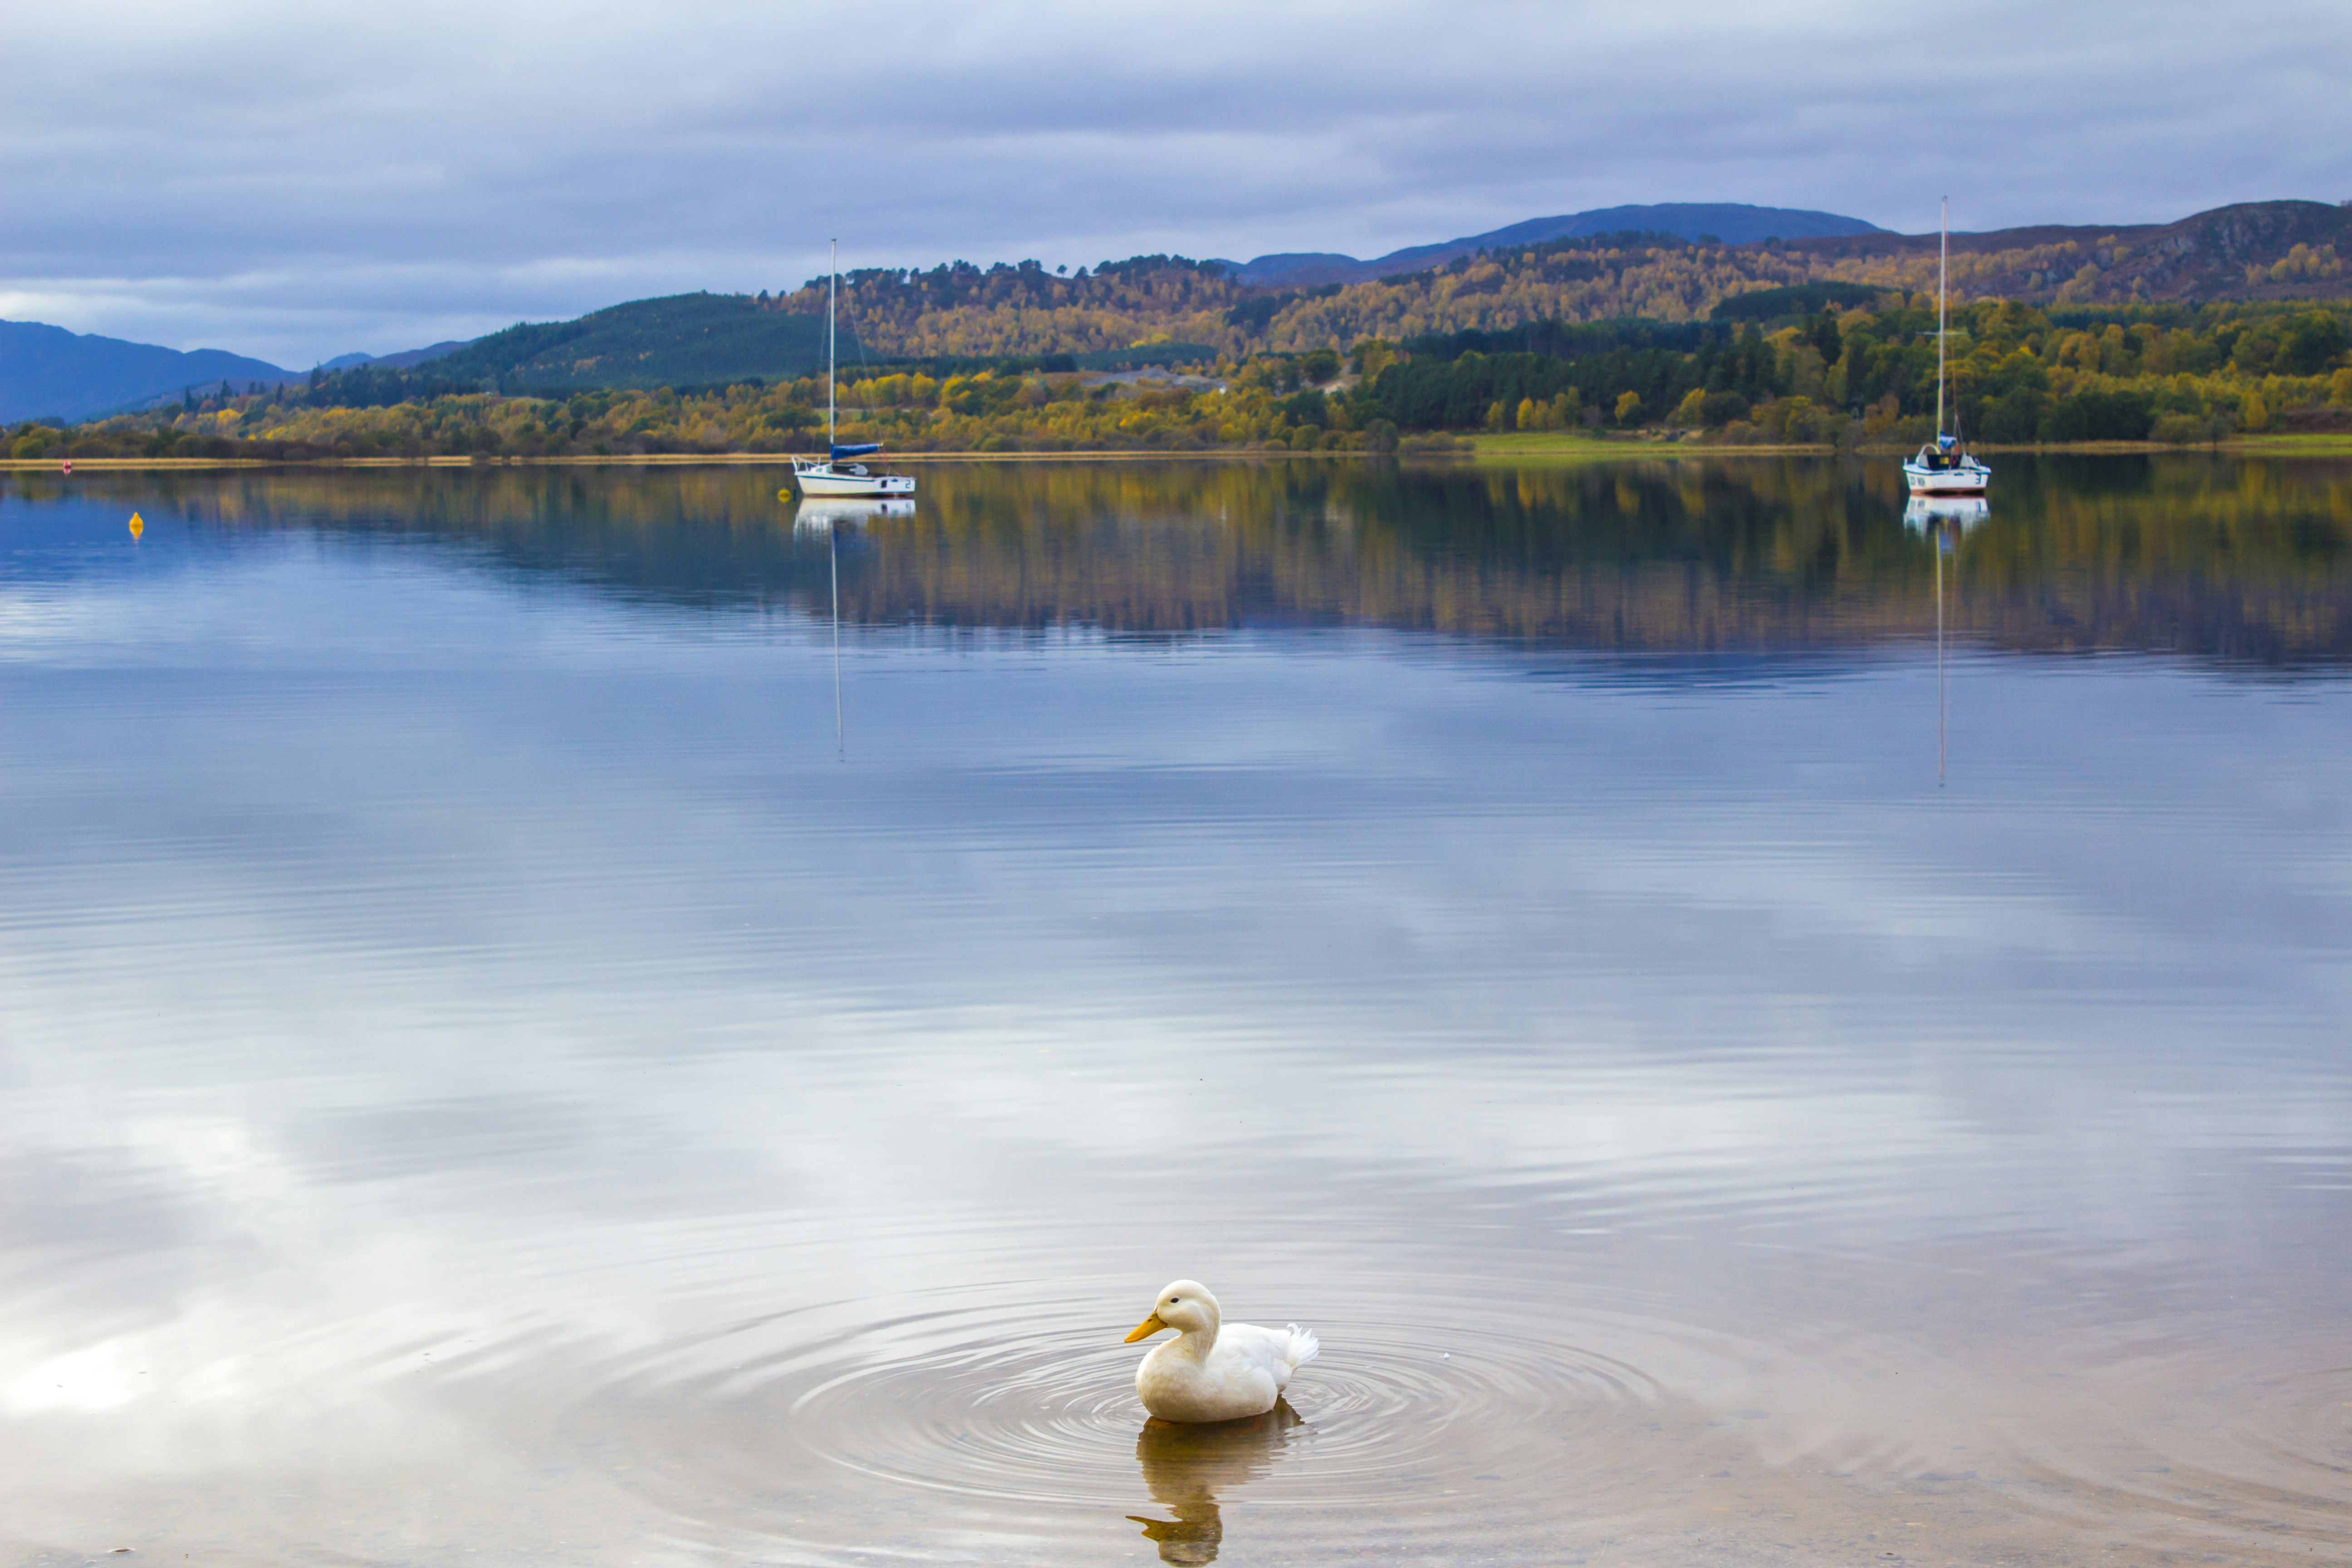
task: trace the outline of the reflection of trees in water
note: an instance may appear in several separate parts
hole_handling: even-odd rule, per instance
[[[844,561],[844,613],[865,622],[1167,635],[1253,624],[1372,625],[1609,650],[1790,649],[1933,635],[1930,547],[1903,527],[1897,474],[1889,462],[1759,458],[1523,467],[1402,468],[1387,463],[1051,463],[930,468],[915,516],[875,523]],[[1989,521],[1961,542],[1950,613],[1958,633],[2022,649],[2158,648],[2284,665],[2352,658],[2352,463],[2192,457],[2116,459],[2005,458]],[[813,605],[824,595],[823,550],[793,540],[773,468],[498,468],[100,475],[73,485],[84,499],[106,489],[224,528],[310,526],[466,542],[515,574],[558,575],[632,597],[699,605]],[[55,493],[56,480],[26,477],[14,489]]]
[[[2032,491],[2021,507],[1996,499],[1991,523],[1963,542],[1959,625],[2004,645],[2074,649],[2156,648],[2279,665],[2352,658],[2352,466],[2336,463],[2179,461],[2126,465],[2121,473],[2104,474],[2080,458],[2059,464],[2061,483]]]
[[[1166,1519],[1128,1515],[1158,1547],[1160,1559],[1171,1564],[1195,1565],[1215,1562],[1223,1541],[1222,1500],[1227,1494],[1265,1475],[1305,1424],[1286,1402],[1278,1402],[1274,1410],[1252,1419],[1202,1426],[1149,1420],[1138,1436],[1136,1452],[1146,1487],[1158,1507],[1173,1517]]]

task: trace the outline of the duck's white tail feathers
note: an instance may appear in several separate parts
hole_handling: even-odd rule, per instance
[[[1291,1369],[1295,1372],[1297,1368],[1316,1358],[1319,1351],[1319,1341],[1312,1331],[1294,1322],[1286,1325],[1289,1338],[1288,1361]]]

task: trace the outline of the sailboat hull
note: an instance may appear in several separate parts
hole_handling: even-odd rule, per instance
[[[913,477],[862,472],[862,465],[845,469],[830,463],[803,463],[796,461],[793,468],[794,482],[805,497],[892,499],[912,498],[917,489]]]
[[[1938,498],[1981,497],[1986,494],[1990,478],[1990,468],[1973,459],[1965,458],[1954,468],[1932,468],[1918,461],[1906,462],[1903,467],[1907,490],[1914,496]]]

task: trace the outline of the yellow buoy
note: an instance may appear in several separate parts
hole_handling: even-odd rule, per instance
[[[144,526],[142,518],[135,511],[129,522],[129,531],[135,540],[142,535]]]

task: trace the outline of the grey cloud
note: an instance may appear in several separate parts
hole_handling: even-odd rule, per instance
[[[2340,8],[2285,0],[2252,14],[2168,3],[2119,32],[2110,13],[2005,5],[1968,14],[1833,4],[1767,11],[1704,5],[1120,8],[1046,4],[980,9],[924,3],[868,10],[708,4],[685,12],[593,5],[326,12],[268,0],[197,16],[140,1],[88,12],[79,29],[12,37],[0,159],[19,219],[0,240],[0,313],[301,363],[352,348],[385,350],[671,289],[778,287],[812,276],[833,233],[859,263],[1016,258],[1086,263],[1149,248],[1238,256],[1305,247],[1371,253],[1549,213],[1621,202],[1735,200],[1825,207],[1916,230],[1948,190],[1962,226],[2163,220],[2233,199],[2337,195],[2352,113],[2315,62],[2343,58],[2352,21]],[[1937,91],[1923,60],[1956,60],[1965,89]]]

